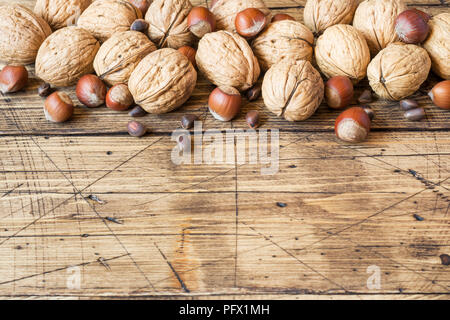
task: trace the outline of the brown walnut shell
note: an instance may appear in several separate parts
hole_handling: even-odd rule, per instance
[[[191,46],[195,41],[195,37],[189,30],[187,22],[187,17],[192,8],[190,1],[186,0],[155,0],[150,6],[144,19],[149,22],[148,37],[160,48],[167,47],[177,49],[183,46]]]
[[[78,20],[78,26],[87,30],[102,43],[113,35],[114,33],[129,30],[132,23],[137,19],[142,18],[142,12],[129,2],[125,0],[96,0],[82,13]]]
[[[430,56],[432,63],[432,70],[439,76],[444,79],[449,80],[450,78],[450,13],[443,13],[433,17],[429,22],[430,32],[428,37],[423,46],[427,51]]]
[[[395,21],[398,15],[407,9],[407,7],[403,0],[366,0],[361,3],[356,10],[354,15],[353,26],[362,33],[366,40],[373,57],[375,55],[381,50],[391,43],[399,41],[399,39],[395,30]]]
[[[304,10],[304,18],[305,24],[310,30],[316,34],[322,33],[326,29],[331,26],[338,24],[352,24],[354,13],[358,5],[358,0],[307,0]]]
[[[195,87],[197,79],[197,72],[188,58],[178,51],[170,48],[164,48],[153,52],[146,56],[138,65],[132,73],[128,83],[129,89],[133,96],[136,103],[149,113],[160,114],[169,112],[179,107],[187,101],[191,95]]]
[[[324,97],[324,83],[318,71],[313,67],[309,61],[303,60],[298,60],[284,59],[271,67],[265,75],[262,86],[262,93],[265,105],[273,113],[290,121],[302,121],[311,117],[318,108]]]
[[[36,59],[36,75],[46,82],[54,86],[68,86],[76,83],[76,81],[84,75],[93,72],[93,61],[100,46],[99,42],[87,31],[78,27],[73,26],[60,29],[51,35],[44,41],[39,50]]]
[[[370,85],[377,95],[384,99],[393,100],[401,100],[416,92],[420,86],[426,79],[429,73],[431,65],[431,61],[426,50],[418,46],[398,42],[390,45],[378,53],[378,54],[370,63],[367,70],[367,73]]]
[[[366,70],[370,60],[370,53],[366,42],[362,34],[353,27],[349,25],[340,24],[328,28],[317,40],[315,51],[316,61],[321,71],[329,78],[336,76],[347,76],[353,83],[357,83],[366,76]]]
[[[199,42],[196,58],[197,65],[200,71],[213,83],[218,86],[226,86],[233,87],[241,91],[251,88],[258,78],[260,74],[260,69],[258,61],[251,49],[246,40],[237,34],[226,31],[219,31],[206,34]]]
[[[115,34],[105,42],[101,46],[94,60],[94,68],[98,76],[102,78],[105,82],[111,86],[120,83],[127,83],[131,74],[142,59],[150,53],[156,50],[155,46],[148,38],[145,34],[135,31],[124,31]]]
[[[210,9],[216,18],[216,27],[218,30],[235,31],[235,23],[236,15],[240,12],[248,8],[255,8],[261,10],[266,16],[269,21],[270,21],[271,12],[262,0],[217,0],[212,2]]]
[[[252,48],[258,60],[262,70],[267,71],[272,65],[285,58],[290,58],[296,60],[300,60],[302,59],[312,61],[314,38],[313,33],[305,26],[298,22],[290,20],[284,20],[269,24],[266,30],[257,37],[252,43]]]
[[[79,17],[82,13],[92,2],[92,0],[37,0],[34,8],[34,12],[39,16],[43,18],[49,24],[53,30],[56,30],[65,27],[75,25]]]
[[[29,9],[21,5],[7,5],[5,6],[0,6],[0,61],[10,64],[24,65],[29,64],[34,62],[39,48],[42,43],[52,32],[50,26],[41,18],[37,16]]]

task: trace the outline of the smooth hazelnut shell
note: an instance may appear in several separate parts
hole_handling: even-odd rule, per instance
[[[151,4],[149,0],[129,0],[132,4],[142,12],[142,16],[144,17],[145,16],[148,9],[150,5]]]
[[[210,111],[215,118],[221,121],[230,121],[239,113],[242,101],[241,95],[238,90],[232,87],[219,87],[214,89],[210,95],[208,103]]]
[[[406,10],[399,15],[396,19],[395,24],[395,30],[401,41],[410,44],[417,44],[423,42],[427,38],[429,31],[429,26],[426,20],[424,15],[418,12],[420,10]]]
[[[264,13],[260,10],[255,8],[247,8],[236,15],[235,23],[236,31],[242,36],[246,38],[252,38],[259,34],[266,26],[268,22],[266,17]]]
[[[216,27],[216,19],[213,13],[208,9],[204,7],[198,6],[200,7],[194,7],[190,12],[187,19],[188,26],[192,34],[201,39],[205,34],[215,31]]]
[[[275,14],[272,18],[271,23],[284,20],[290,20],[295,21],[295,18],[287,14],[279,13],[280,14]]]
[[[0,92],[5,93],[11,93],[16,92],[24,88],[28,81],[28,72],[26,68],[22,66],[5,66],[0,73]]]
[[[195,68],[197,68],[196,60],[195,58],[196,54],[196,50],[193,48],[189,46],[185,46],[181,47],[177,50],[187,57],[194,67]]]
[[[337,137],[342,140],[347,142],[356,143],[364,141],[367,137],[370,131],[371,120],[370,120],[369,116],[363,108],[359,107],[353,107],[346,110],[340,114],[336,120],[335,125],[335,132]]]
[[[44,112],[47,120],[54,122],[64,122],[71,118],[73,114],[74,108],[73,102],[67,94],[63,92],[56,91],[47,97],[44,104]]]
[[[354,92],[353,84],[349,78],[345,76],[336,76],[331,78],[326,82],[325,87],[325,93],[326,101],[329,107],[336,109],[344,108],[350,104],[353,98]]]
[[[76,88],[76,95],[79,101],[84,105],[91,108],[98,107],[104,104],[107,91],[106,86],[100,78],[93,74],[89,74],[82,77],[78,82]]]
[[[130,107],[134,102],[133,98],[129,90],[127,85],[123,84],[116,84],[107,92],[106,99],[106,106],[111,109],[117,111],[124,111],[130,108]]]
[[[127,130],[130,135],[136,137],[140,137],[144,136],[147,132],[148,131],[146,126],[141,123],[137,121],[130,121],[127,125]]]
[[[246,115],[246,121],[249,127],[253,129],[256,129],[260,124],[260,117],[259,112],[255,110],[250,110]]]
[[[435,85],[429,93],[429,95],[435,105],[443,109],[450,110],[450,80],[444,80],[446,81],[442,81]]]

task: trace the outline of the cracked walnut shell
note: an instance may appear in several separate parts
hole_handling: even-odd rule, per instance
[[[126,0],[96,0],[82,13],[78,20],[78,26],[87,30],[102,43],[113,35],[114,33],[129,30],[132,23],[137,19],[142,18],[142,12]]]
[[[327,29],[317,40],[315,51],[316,61],[321,71],[329,78],[336,76],[347,76],[355,84],[365,77],[367,66],[370,61],[370,51],[364,38],[353,26],[341,24],[335,25]]]
[[[278,116],[283,117],[289,121],[302,121],[311,117],[318,108],[323,99],[324,93],[324,86],[323,81],[318,71],[313,67],[309,61],[301,60],[284,59],[271,67],[265,75],[262,86],[262,93],[265,104],[269,110]]]
[[[192,94],[196,84],[197,78],[197,72],[188,58],[178,51],[170,48],[164,48],[153,52],[146,56],[138,65],[132,73],[128,83],[129,89],[133,96],[135,102],[149,113],[158,114],[166,113],[176,109],[186,102]]]
[[[351,24],[356,9],[358,5],[358,0],[307,0],[304,11],[304,18],[305,24],[310,30],[316,34],[322,33],[326,29],[331,26],[338,24]]]
[[[403,0],[366,0],[359,5],[354,15],[353,26],[362,33],[366,40],[373,57],[375,55],[381,50],[385,48],[389,44],[400,40],[395,30],[395,21],[398,15],[407,9],[407,7]]]
[[[37,0],[34,8],[34,12],[39,16],[43,18],[49,24],[53,30],[56,30],[68,26],[75,25],[78,18],[87,7],[91,4],[92,0]]]
[[[78,27],[73,26],[62,28],[51,35],[45,40],[39,49],[36,59],[35,67],[37,76],[46,82],[54,86],[68,86],[76,83],[76,81],[84,75],[93,72],[93,61],[100,46],[99,42],[87,31]]]
[[[371,61],[368,67],[367,73],[370,85],[377,95],[384,99],[393,100],[401,100],[416,92],[420,86],[426,79],[429,73],[431,65],[431,61],[426,50],[418,46],[414,45],[397,42],[380,51],[376,57]]]
[[[124,32],[116,33],[101,46],[94,60],[94,68],[98,76],[104,80],[107,84],[112,86],[121,83],[127,83],[130,76],[139,62],[150,53],[156,50],[155,46],[148,38],[145,34],[135,31],[126,31]]]
[[[274,64],[285,58],[291,58],[297,60],[301,60],[302,59],[312,61],[314,37],[313,33],[305,26],[298,22],[290,20],[283,20],[269,24],[266,30],[257,37],[252,43],[252,48],[254,53],[258,59],[262,70],[266,71]]]
[[[34,62],[39,48],[42,43],[52,32],[50,26],[41,18],[37,16],[29,9],[20,5],[8,5],[4,6],[0,6],[0,61],[10,64],[17,64],[22,65],[29,64]]]
[[[151,40],[156,44],[158,48],[162,48],[167,47],[177,49],[186,45],[190,46],[194,43],[195,39],[194,35],[190,32],[187,21],[187,17],[192,8],[190,1],[186,0],[155,0],[150,6],[144,19],[149,23],[148,35]]]
[[[216,18],[216,26],[218,30],[235,31],[235,23],[236,15],[240,12],[248,8],[255,8],[261,10],[266,16],[270,21],[271,12],[262,0],[216,0],[211,3],[211,7],[210,9]]]
[[[424,43],[423,46],[427,51],[430,56],[432,63],[432,70],[443,79],[450,80],[450,13],[443,13],[433,17],[429,22],[430,29],[430,33],[427,39]]]
[[[219,32],[208,33],[200,40],[196,56],[196,62],[199,69],[209,80],[217,86],[225,86],[234,87],[240,91],[246,90],[252,87],[257,80],[260,74],[260,69],[258,61],[247,42],[247,41],[236,33],[225,31],[217,31]]]

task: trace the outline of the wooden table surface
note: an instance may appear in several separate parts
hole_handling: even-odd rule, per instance
[[[240,117],[229,123],[219,123],[206,112],[207,95],[214,87],[201,77],[191,99],[176,112],[158,116],[149,115],[141,120],[153,131],[142,139],[130,138],[125,129],[130,116],[103,108],[91,109],[77,106],[73,120],[62,125],[46,122],[42,109],[43,101],[35,92],[41,82],[33,74],[26,91],[0,97],[0,298],[178,298],[371,299],[375,298],[424,299],[450,299],[450,267],[441,263],[440,254],[450,254],[449,212],[450,200],[450,114],[431,105],[426,93],[439,78],[431,74],[415,97],[426,108],[427,118],[421,122],[407,122],[395,103],[383,101],[370,103],[377,115],[368,141],[355,146],[335,139],[333,128],[337,112],[331,111],[323,104],[312,118],[305,122],[291,123],[275,117],[266,110],[262,101],[246,103]],[[263,115],[262,129],[280,129],[279,172],[274,175],[261,175],[259,164],[174,165],[170,157],[174,144],[170,137],[183,114],[192,113],[202,117],[204,129],[245,129],[245,111],[258,109]],[[303,21],[304,0],[266,0],[273,12],[285,12]],[[448,0],[416,0],[407,2],[431,14],[450,11]],[[0,4],[18,2],[33,7],[33,0],[0,0]],[[367,286],[375,274],[381,281],[379,287]],[[358,93],[369,86],[365,79],[357,88]],[[65,90],[76,101],[73,87]],[[424,218],[417,221],[414,214]]]

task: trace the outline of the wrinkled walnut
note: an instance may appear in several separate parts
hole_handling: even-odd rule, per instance
[[[432,62],[432,68],[434,72],[442,78],[449,80],[450,78],[450,13],[443,13],[433,17],[429,22],[430,29],[430,33],[423,46],[429,54]]]
[[[83,12],[78,20],[78,26],[87,30],[101,42],[105,41],[117,32],[129,30],[132,23],[137,19],[142,18],[142,12],[126,0],[96,0]]]
[[[241,91],[251,88],[258,78],[260,74],[260,68],[257,60],[246,40],[241,37],[236,33],[232,33],[227,31],[220,31],[206,34],[199,42],[196,58],[197,65],[200,71],[213,83],[218,86],[227,86],[234,87]]]
[[[74,25],[79,17],[86,8],[91,4],[92,0],[37,0],[35,6],[34,11],[37,15],[41,17],[50,25],[53,30],[56,30],[68,26]]]
[[[51,30],[48,24],[41,18],[35,15],[32,11],[25,7],[20,5],[8,5],[4,6],[0,6],[0,61],[10,64],[29,64],[34,62],[39,48],[45,38],[51,34]]]
[[[358,0],[307,0],[304,11],[304,17],[305,25],[316,34],[322,33],[326,29],[331,26],[338,24],[351,24],[355,10],[358,5]]]
[[[46,82],[54,86],[68,86],[74,84],[83,75],[94,72],[93,61],[100,46],[99,42],[87,31],[78,27],[73,26],[62,28],[51,35],[44,41],[39,50],[36,59],[36,75]]]
[[[289,20],[284,20],[273,23],[271,23],[264,32],[259,35],[252,43],[252,48],[260,64],[261,68],[265,71],[269,69],[275,63],[285,58],[302,59],[312,61],[314,36],[310,30],[302,24],[298,22]]]
[[[353,26],[341,24],[329,28],[318,38],[315,50],[316,60],[320,69],[328,78],[339,75],[349,77],[355,84],[365,77],[367,66],[370,61],[370,51],[364,38]]]
[[[362,33],[366,40],[373,57],[375,55],[381,50],[391,43],[398,41],[398,37],[395,28],[395,20],[398,15],[407,9],[407,8],[403,0],[366,0],[359,5],[354,15],[353,26]]]
[[[179,107],[189,99],[195,87],[197,78],[197,73],[187,57],[178,51],[170,48],[166,48],[152,52],[143,59],[132,73],[129,80],[128,85],[136,103],[149,113],[160,114],[169,112]]]
[[[160,48],[167,47],[177,49],[186,45],[190,46],[195,41],[195,37],[189,30],[187,22],[187,17],[192,7],[191,3],[187,0],[155,0],[150,6],[144,19],[150,24],[148,31],[149,38]]]
[[[418,90],[420,86],[426,79],[429,73],[431,65],[431,61],[425,49],[415,45],[410,45],[398,42],[390,45],[378,53],[378,54],[370,63],[367,70],[367,73],[370,85],[377,95],[384,99],[393,100],[400,100],[412,94]]]
[[[236,15],[240,12],[248,8],[255,8],[261,10],[266,16],[270,20],[271,13],[270,11],[262,0],[216,0],[211,3],[211,12],[215,15],[216,19],[216,26],[218,30],[235,31],[235,23]]]
[[[318,71],[312,66],[310,62],[303,60],[298,60],[284,59],[271,67],[265,75],[262,87],[262,93],[265,104],[269,110],[279,116],[281,116],[290,121],[299,121],[306,120],[314,114],[323,99],[324,93],[324,86],[323,81]]]
[[[94,68],[98,76],[111,86],[120,83],[127,83],[130,75],[140,61],[148,54],[156,50],[155,45],[142,33],[135,31],[127,31],[125,32],[120,32],[115,34],[101,46],[94,60]]]

